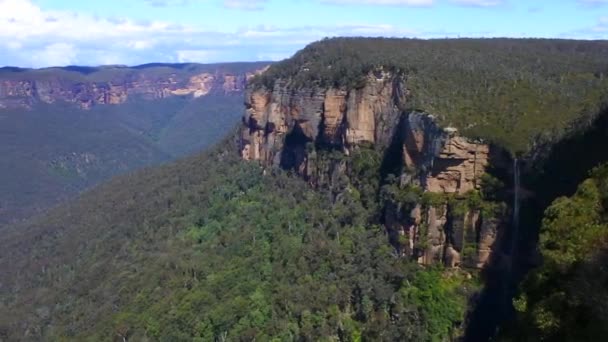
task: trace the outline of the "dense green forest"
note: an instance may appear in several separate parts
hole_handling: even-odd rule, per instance
[[[531,272],[521,286],[521,295],[513,302],[518,313],[518,318],[514,325],[506,327],[504,333],[506,340],[523,341],[593,341],[608,334],[608,273],[606,268],[608,264],[608,164],[593,170],[589,178],[583,182],[573,196],[558,198],[545,212],[541,229],[539,248],[543,258],[543,265]]]
[[[294,87],[338,87],[348,89],[361,86],[365,76],[372,72],[390,71],[403,77],[410,92],[409,107],[436,115],[445,126],[457,126],[470,137],[479,137],[499,144],[515,153],[528,152],[534,144],[558,139],[572,126],[573,121],[586,122],[608,102],[608,42],[535,39],[435,39],[431,40],[376,38],[332,38],[311,44],[289,59],[274,65],[256,81],[257,86],[272,88],[277,79],[289,80]]]
[[[387,241],[384,229],[372,223],[374,211],[367,208],[355,189],[334,204],[332,193],[312,190],[303,180],[279,170],[265,175],[260,166],[240,161],[233,141],[226,141],[212,151],[161,167],[117,178],[38,220],[17,227],[0,237],[0,275],[3,280],[0,312],[11,313],[0,318],[0,333],[10,339],[27,332],[29,339],[112,340],[119,337],[135,340],[192,341],[275,340],[330,341],[393,340],[440,341],[458,333],[465,316],[467,298],[479,286],[469,273],[456,270],[446,272],[438,268],[426,268],[399,258]]]
[[[362,39],[338,38],[314,43],[284,62],[276,64],[254,82],[256,87],[272,87],[278,79],[288,79],[294,87],[359,87],[367,73],[388,70],[403,76],[410,91],[410,108],[435,114],[444,125],[459,126],[467,135],[493,141],[488,173],[481,177],[481,188],[459,196],[425,192],[412,180],[417,169],[403,168],[402,151],[385,151],[363,144],[348,151],[309,148],[310,155],[331,179],[312,186],[292,171],[241,161],[236,132],[206,152],[165,165],[119,176],[40,217],[3,228],[0,242],[0,340],[145,341],[443,341],[460,339],[474,306],[481,301],[482,274],[462,267],[423,266],[399,255],[400,235],[392,246],[383,219],[387,204],[398,205],[405,213],[419,204],[423,207],[447,205],[459,216],[472,208],[509,226],[512,212],[507,203],[522,193],[522,207],[539,195],[517,186],[518,162],[532,172],[535,159],[512,160],[512,153],[529,151],[532,145],[559,139],[574,125],[584,125],[600,111],[605,97],[608,43],[549,40],[472,39],[452,40]],[[558,198],[544,213],[539,246],[544,263],[527,276],[513,302],[517,319],[499,330],[500,338],[508,341],[545,340],[591,341],[607,334],[608,315],[603,304],[608,299],[606,271],[608,239],[608,166],[596,168],[573,196]],[[201,130],[189,125],[199,104],[170,104],[172,115],[167,116],[162,103],[127,103],[119,124],[125,140],[147,142],[168,156],[208,146],[201,136],[218,138],[231,118]],[[516,245],[535,230],[523,224],[519,238],[497,231],[497,262],[488,274],[513,271]],[[500,299],[504,304],[512,280],[507,274],[500,285]],[[429,242],[423,232],[413,247],[425,249]],[[111,115],[101,107],[90,112],[93,118]],[[563,190],[564,180],[551,183],[555,195]],[[481,314],[492,315],[509,305],[501,304]],[[74,174],[55,166],[52,170],[62,177]],[[98,135],[103,136],[111,131],[100,121]],[[225,106],[241,106],[240,96]],[[147,113],[146,120],[128,113]],[[223,104],[205,104],[223,111]],[[500,245],[506,236],[514,245]],[[607,133],[599,128],[600,142]]]
[[[13,219],[27,217],[115,175],[146,166],[156,165],[206,148],[223,138],[239,119],[242,111],[242,93],[232,95],[210,95],[195,99],[188,97],[173,97],[159,100],[129,99],[125,104],[97,106],[89,110],[82,110],[67,104],[38,104],[30,110],[16,109],[0,109],[0,176],[3,180],[0,184],[0,226]]]

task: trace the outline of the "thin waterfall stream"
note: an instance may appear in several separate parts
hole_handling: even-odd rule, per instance
[[[517,280],[517,273],[521,271],[517,261],[517,257],[520,248],[519,244],[521,216],[521,177],[520,162],[518,158],[514,158],[512,164],[512,212],[511,223],[502,252],[505,258],[501,265],[487,270],[487,277],[484,291],[480,297],[463,340],[467,342],[489,341],[496,335],[501,323],[508,319],[511,313],[513,295]]]
[[[517,158],[514,158],[513,163],[513,185],[514,189],[513,202],[512,233],[511,239],[510,254],[510,263],[509,268],[512,272],[515,259],[519,232],[520,212],[520,177],[519,162]]]
[[[512,211],[511,234],[511,238],[510,245],[508,249],[508,257],[504,276],[502,283],[502,295],[504,298],[504,303],[502,309],[503,318],[508,317],[510,308],[512,304],[512,299],[514,294],[513,290],[516,285],[517,257],[520,222],[520,176],[519,161],[516,156],[513,160],[513,198]]]

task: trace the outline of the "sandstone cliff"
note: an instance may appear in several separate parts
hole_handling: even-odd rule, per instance
[[[302,152],[307,142],[314,142],[323,145],[338,147],[348,153],[348,149],[362,143],[369,143],[386,147],[390,141],[393,131],[398,123],[405,100],[405,93],[403,80],[388,73],[380,72],[368,75],[364,87],[357,89],[333,89],[313,88],[291,89],[287,82],[277,82],[273,90],[261,89],[249,90],[246,95],[246,113],[244,121],[246,127],[243,131],[243,158],[247,160],[261,160],[267,164],[301,167],[305,156]],[[290,145],[285,150],[284,144]],[[284,152],[283,159],[279,152]]]
[[[277,80],[273,89],[257,88],[246,92],[246,109],[241,137],[241,152],[244,160],[259,160],[264,165],[291,169],[309,181],[313,186],[326,185],[333,187],[340,175],[348,176],[349,165],[347,161],[320,160],[317,150],[339,151],[345,155],[362,146],[371,147],[388,158],[400,160],[400,188],[415,186],[426,194],[436,194],[439,199],[431,203],[419,203],[413,206],[389,201],[385,204],[383,220],[392,243],[401,256],[413,258],[424,264],[442,262],[450,266],[464,265],[474,267],[482,267],[488,262],[502,220],[480,206],[468,204],[471,196],[477,194],[489,163],[490,145],[458,135],[456,129],[440,127],[433,116],[406,109],[410,95],[405,78],[380,70],[368,74],[361,88],[349,89],[312,87],[308,88],[295,88],[286,80]],[[399,155],[389,155],[389,146],[395,145]]]
[[[489,165],[490,153],[490,146],[480,142],[472,141],[458,134],[456,129],[439,127],[432,116],[418,113],[410,113],[407,117],[401,133],[403,144],[403,158],[406,169],[413,176],[409,183],[420,185],[425,192],[436,195],[433,200],[417,204],[413,208],[403,207],[399,208],[399,203],[394,204],[393,210],[387,210],[386,219],[387,228],[394,234],[405,237],[405,245],[401,239],[400,250],[403,254],[415,257],[422,263],[426,264],[441,261],[452,267],[461,264],[471,267],[483,267],[488,261],[497,237],[500,222],[494,213],[470,199],[481,189],[481,180]]]
[[[248,71],[226,68],[201,67],[195,66],[185,71],[182,67],[151,67],[147,68],[105,67],[90,73],[84,73],[66,70],[65,68],[55,68],[39,70],[12,69],[0,71],[0,108],[29,108],[38,103],[72,103],[84,109],[88,109],[95,105],[124,103],[128,98],[137,96],[147,99],[158,99],[174,96],[186,96],[199,97],[211,94],[222,94],[239,93],[245,90],[248,79],[266,69],[263,65],[252,64]]]

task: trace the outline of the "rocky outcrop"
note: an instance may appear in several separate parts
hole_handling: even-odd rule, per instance
[[[427,200],[412,207],[393,202],[385,211],[385,223],[400,254],[416,259],[423,264],[442,262],[449,266],[482,267],[488,263],[498,234],[501,222],[490,210],[471,200],[471,196],[476,196],[481,184],[481,179],[489,165],[490,153],[490,146],[481,142],[472,141],[458,134],[455,128],[441,128],[436,122],[433,116],[420,113],[409,113],[405,120],[401,134],[402,150],[405,171],[402,177],[402,185],[414,185],[419,187],[425,192]]]
[[[285,81],[276,82],[274,89],[250,89],[246,95],[246,113],[244,117],[245,128],[242,132],[242,157],[247,160],[259,160],[268,165],[274,165],[301,170],[306,160],[304,150],[307,143],[337,147],[348,153],[349,148],[365,143],[387,146],[398,123],[405,97],[401,90],[404,84],[402,79],[385,72],[369,74],[364,86],[358,89],[314,88],[291,89],[289,83]]]
[[[420,202],[413,207],[399,203],[386,203],[384,222],[392,242],[399,254],[426,264],[441,262],[453,267],[461,265],[481,268],[488,262],[502,221],[488,210],[472,203],[471,196],[477,195],[481,185],[480,180],[489,165],[490,145],[469,139],[460,135],[456,129],[440,127],[433,115],[406,110],[410,94],[404,78],[379,70],[368,75],[360,88],[292,88],[288,80],[277,80],[273,89],[249,89],[246,94],[246,110],[241,137],[241,152],[243,159],[260,161],[265,166],[275,166],[293,170],[315,186],[322,184],[333,186],[341,176],[348,174],[349,166],[345,160],[320,161],[317,150],[322,149],[340,151],[347,155],[360,146],[370,146],[389,158],[402,159],[400,187],[415,186],[426,194],[435,195],[435,201]],[[388,146],[397,145],[398,155],[388,155]]]
[[[186,96],[199,97],[211,94],[223,94],[240,93],[244,91],[248,80],[265,69],[253,64],[250,71],[242,72],[232,72],[223,67],[212,72],[186,71],[179,69],[168,72],[166,68],[160,71],[153,68],[105,68],[91,74],[81,74],[58,69],[54,71],[39,70],[15,72],[6,72],[0,73],[0,108],[29,108],[38,103],[57,103],[62,102],[75,104],[84,109],[88,109],[95,105],[124,103],[130,97],[141,97],[145,99],[158,99],[174,96]]]

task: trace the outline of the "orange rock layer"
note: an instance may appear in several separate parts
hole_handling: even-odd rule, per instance
[[[212,73],[201,73],[192,75],[178,74],[169,74],[161,76],[148,75],[145,71],[129,74],[119,77],[114,77],[112,81],[92,81],[83,76],[77,80],[65,78],[60,75],[55,77],[46,75],[39,77],[29,75],[20,80],[18,76],[4,77],[0,76],[0,108],[29,108],[38,103],[54,103],[58,102],[73,103],[84,109],[88,109],[95,105],[102,104],[122,104],[130,97],[137,96],[147,99],[160,99],[173,96],[184,96],[201,97],[212,93],[219,94],[225,94],[236,93],[244,91],[248,80],[265,69],[240,74],[236,74],[219,71]]]
[[[461,136],[454,128],[441,128],[431,115],[406,111],[406,102],[409,95],[404,79],[383,71],[369,74],[362,87],[354,89],[330,88],[291,88],[288,80],[277,80],[273,89],[250,89],[246,96],[246,113],[243,119],[241,153],[244,160],[259,160],[263,165],[290,168],[314,184],[320,183],[318,178],[331,176],[319,175],[319,167],[313,163],[314,146],[329,146],[347,153],[363,144],[372,145],[384,151],[393,140],[402,141],[403,168],[410,176],[412,182],[420,186],[427,192],[450,194],[461,197],[480,188],[480,179],[489,165],[490,146]],[[406,243],[398,248],[404,256],[409,256],[425,264],[442,262],[450,266],[457,266],[463,263],[465,247],[469,247],[468,266],[482,267],[488,262],[498,231],[499,222],[493,218],[482,217],[480,210],[471,210],[463,215],[455,215],[447,205],[437,207],[417,207],[408,215],[387,210],[386,226],[389,231],[406,237],[397,240]],[[422,240],[428,241],[424,250],[417,250],[414,246]],[[345,165],[339,164],[328,169],[346,172]]]

